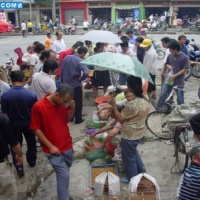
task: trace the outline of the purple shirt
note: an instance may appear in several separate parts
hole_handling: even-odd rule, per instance
[[[172,66],[173,68],[173,74],[176,74],[183,69],[185,69],[189,68],[189,61],[188,56],[187,56],[183,53],[181,53],[177,55],[170,54],[167,58],[166,64],[168,64]],[[179,76],[174,79],[174,86],[183,86],[184,84],[184,74],[183,74]]]
[[[79,86],[81,86],[81,82],[87,78],[89,70],[88,69],[86,66],[80,63],[82,60],[77,53],[73,55],[69,55],[65,57],[62,63],[61,68],[61,75],[60,77],[61,83],[65,83],[69,84],[75,88]]]

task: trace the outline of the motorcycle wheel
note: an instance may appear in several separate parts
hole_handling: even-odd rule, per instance
[[[189,79],[192,74],[192,66],[190,66],[186,71],[184,75],[185,80]]]
[[[193,64],[192,67],[192,75],[196,78],[200,78],[200,65]]]
[[[165,52],[164,51],[160,49],[160,50],[155,51],[157,52],[157,59],[161,60],[162,59],[164,58],[165,54]]]

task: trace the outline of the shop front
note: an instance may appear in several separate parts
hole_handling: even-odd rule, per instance
[[[118,20],[123,21],[130,20],[128,21],[137,20],[142,20],[143,18],[143,7],[139,5],[135,5],[129,4],[125,5],[119,4],[121,5],[117,4],[114,7],[113,5],[112,12],[112,21],[116,22]]]
[[[69,22],[67,21],[72,19],[71,18],[73,15],[76,21],[79,25],[83,25],[82,24],[85,18],[86,19],[87,19],[87,15],[86,4],[85,2],[78,2],[70,1],[70,2],[65,0],[61,0],[60,3],[61,21],[61,23],[66,24]]]
[[[88,14],[88,20],[91,25],[93,24],[95,19],[98,18],[100,22],[109,21],[107,22],[111,21],[111,13],[112,3],[110,2],[100,1],[102,2],[88,2],[87,4],[88,12],[89,16]]]

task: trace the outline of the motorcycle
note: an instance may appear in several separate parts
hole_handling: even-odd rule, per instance
[[[9,54],[5,54],[5,56],[9,58],[6,62],[4,66],[3,64],[0,68],[0,72],[2,73],[2,80],[8,83],[9,85],[11,82],[10,75],[15,64],[14,61],[13,57]]]
[[[200,62],[200,46],[197,44],[196,44],[194,39],[191,40],[193,43],[189,45],[194,49],[192,50],[190,50],[190,56],[189,54],[190,60],[191,61]],[[185,73],[185,80],[189,79],[190,76],[194,76],[196,78],[200,78],[200,65],[198,65],[194,63],[193,62],[190,66],[189,70],[188,68],[187,71]]]
[[[94,27],[95,30],[101,30],[101,23],[99,22],[95,24]]]
[[[155,40],[152,39],[152,43],[154,47],[154,48],[156,51],[157,55],[157,59],[161,60],[162,59],[164,58],[165,54],[165,52],[162,48],[160,44],[156,44]]]

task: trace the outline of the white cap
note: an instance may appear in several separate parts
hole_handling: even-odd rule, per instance
[[[111,93],[116,91],[116,87],[114,86],[109,86],[107,89],[106,94],[105,92],[104,96],[109,96],[110,94]]]

